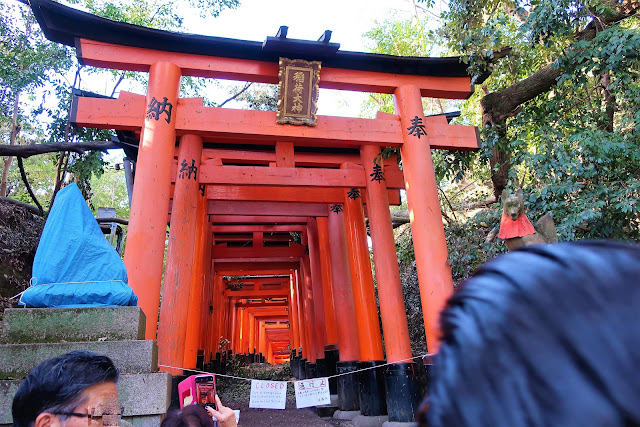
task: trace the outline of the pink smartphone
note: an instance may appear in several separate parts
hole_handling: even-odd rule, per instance
[[[209,374],[202,374],[200,375],[194,375],[187,378],[178,384],[178,388],[180,408],[190,405],[197,404],[208,405],[216,409],[215,396],[217,391],[215,379],[215,375]]]

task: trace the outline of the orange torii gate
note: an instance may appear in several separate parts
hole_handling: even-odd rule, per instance
[[[435,148],[468,150],[478,148],[477,130],[473,127],[449,125],[444,116],[424,117],[421,97],[464,98],[472,93],[469,75],[457,58],[410,58],[339,51],[335,43],[288,40],[284,34],[261,43],[172,33],[113,22],[46,0],[31,0],[31,5],[45,34],[52,40],[75,46],[79,60],[86,65],[150,73],[146,96],[123,93],[116,99],[74,97],[71,120],[81,126],[131,131],[140,137],[139,150],[125,259],[131,284],[147,317],[147,338],[155,340],[158,308],[161,314],[157,333],[160,361],[179,367],[191,364],[198,348],[215,348],[220,331],[230,336],[235,301],[266,296],[271,290],[230,291],[227,303],[216,301],[225,290],[222,272],[290,271],[289,287],[274,294],[290,297],[291,311],[298,311],[292,334],[310,361],[316,361],[333,338],[339,347],[340,369],[349,373],[360,361],[375,363],[383,360],[369,270],[365,268],[364,195],[370,227],[387,361],[392,362],[386,381],[412,381],[411,376],[395,375],[412,367],[402,361],[412,357],[389,212],[390,190],[402,185],[407,192],[427,341],[431,352],[438,350],[438,313],[453,289],[430,149]],[[277,124],[275,112],[204,107],[200,98],[178,98],[181,75],[277,84],[280,56],[323,61],[319,86],[324,88],[394,94],[397,114],[379,114],[376,119],[319,116],[315,127]],[[294,244],[264,252],[264,231],[280,225],[219,225],[209,219],[230,216],[289,216],[309,218],[299,227],[307,254]],[[410,421],[415,403],[387,394],[390,421]],[[260,248],[216,247],[216,234],[228,233],[230,237],[249,233]],[[377,161],[382,146],[400,147],[403,161],[402,173],[391,164]],[[166,225],[171,212],[169,252],[162,302],[159,306]],[[333,154],[314,167],[299,167],[306,162],[313,164],[313,151],[303,156],[298,152],[320,148]],[[225,156],[244,155],[225,151],[230,144],[245,152],[245,162],[225,165]],[[253,154],[249,146],[272,146],[275,159],[263,153]],[[321,326],[328,315],[337,317],[334,333]],[[245,339],[251,331],[247,314],[240,318]]]

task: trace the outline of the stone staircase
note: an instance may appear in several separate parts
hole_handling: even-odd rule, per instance
[[[171,375],[157,370],[157,347],[154,341],[144,340],[145,316],[139,307],[92,307],[88,308],[52,309],[6,309],[4,313],[3,328],[0,338],[0,427],[12,425],[11,408],[13,398],[22,379],[40,362],[75,350],[86,350],[105,355],[111,358],[121,372],[118,388],[120,403],[125,409],[122,417],[136,427],[157,427],[166,413],[170,403]]]

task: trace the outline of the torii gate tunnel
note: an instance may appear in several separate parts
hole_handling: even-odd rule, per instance
[[[140,139],[125,257],[129,281],[147,318],[146,339],[157,339],[160,364],[194,370],[202,354],[207,367],[234,353],[249,361],[273,363],[291,361],[294,375],[301,378],[343,373],[388,362],[384,376],[376,369],[338,377],[339,405],[342,410],[360,410],[364,416],[389,414],[389,421],[413,421],[417,402],[416,394],[398,391],[415,389],[415,365],[408,361],[412,356],[389,207],[399,203],[399,189],[406,189],[427,342],[431,353],[438,349],[438,315],[453,287],[430,149],[473,150],[479,146],[475,127],[450,125],[444,115],[424,117],[422,97],[461,99],[472,94],[471,80],[458,58],[412,58],[340,51],[327,32],[319,42],[287,39],[284,31],[262,43],[166,32],[111,21],[71,9],[49,0],[30,0],[37,18],[48,39],[74,46],[80,63],[92,66],[149,73],[147,95],[121,92],[118,98],[75,97],[71,121],[80,126],[133,132]],[[319,88],[394,94],[395,114],[379,113],[376,119],[318,116],[315,127],[276,123],[276,112],[205,107],[201,98],[179,98],[181,77],[189,76],[269,83],[279,82],[279,58],[287,57],[322,62]],[[380,332],[364,216],[369,220],[382,328]],[[379,160],[381,147],[400,147],[403,170],[399,170],[396,159]],[[164,277],[163,270],[167,222],[170,229]]]

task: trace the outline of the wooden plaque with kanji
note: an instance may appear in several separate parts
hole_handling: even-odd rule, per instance
[[[279,90],[278,109],[276,117],[277,123],[316,126],[316,118],[321,62],[317,61],[309,61],[294,59],[280,58],[279,63]]]

